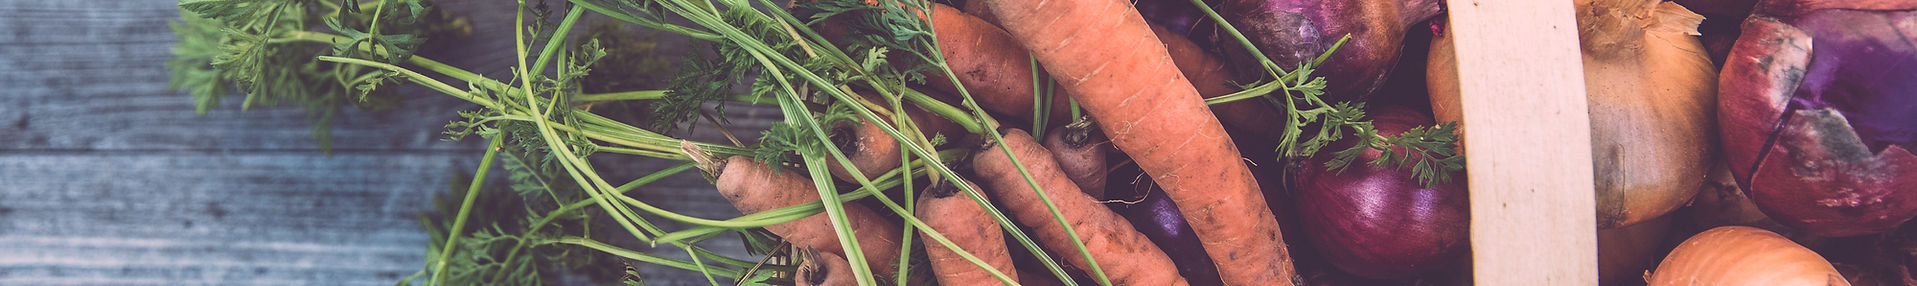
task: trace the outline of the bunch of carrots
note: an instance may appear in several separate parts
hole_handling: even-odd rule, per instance
[[[916,213],[924,228],[944,234],[953,246],[927,245],[929,260],[941,285],[966,285],[995,280],[1011,284],[1044,273],[1018,273],[1002,233],[1020,228],[999,229],[984,208],[998,207],[1029,228],[1042,247],[1062,254],[1073,268],[1101,272],[1098,282],[1122,285],[1189,285],[1169,257],[1122,217],[1102,204],[1104,150],[1114,146],[1162,185],[1166,195],[1177,201],[1227,283],[1235,285],[1278,285],[1291,283],[1295,274],[1277,222],[1235,145],[1193,81],[1204,82],[1216,97],[1225,86],[1222,62],[1198,50],[1190,41],[1147,24],[1127,2],[1102,0],[1045,2],[1045,8],[1032,1],[971,1],[972,13],[940,4],[908,11],[931,11],[927,17],[958,82],[933,80],[928,88],[940,93],[970,94],[963,98],[939,98],[1020,116],[1017,121],[1066,122],[1065,99],[1074,103],[1100,130],[1079,130],[1080,136],[1090,133],[1109,134],[1109,141],[1078,143],[1092,155],[1072,156],[1047,150],[1074,151],[1067,145],[1044,146],[1024,129],[1005,129],[991,134],[969,159],[971,171],[962,176],[984,184],[935,184],[919,195]],[[745,214],[819,201],[806,176],[739,156],[719,158],[687,144],[687,153],[716,178],[717,188]],[[882,219],[876,211],[848,204],[843,212],[868,261],[891,261],[898,256],[899,224]],[[889,170],[899,166],[897,142],[881,133],[876,121],[854,130],[854,143],[842,145],[854,169]],[[837,228],[824,215],[766,227],[795,245],[844,254],[831,231]],[[1055,99],[1032,96],[1045,84],[1055,84],[1060,91]],[[911,116],[921,126],[939,126],[944,117]],[[831,271],[824,276],[799,276],[801,284],[831,281]],[[1036,60],[1050,79],[1034,77],[1027,60]],[[962,250],[991,267],[981,267],[958,255]],[[1053,100],[1054,115],[1045,119],[1043,100]],[[833,172],[839,180],[858,182],[845,172]],[[940,133],[953,138],[976,134]],[[1069,169],[1060,166],[1092,166]]]
[[[310,1],[181,1],[188,16],[226,25],[224,42],[244,45],[207,68],[225,71],[251,53],[289,53],[291,45],[333,45],[312,57],[326,65],[381,71],[349,83],[365,91],[407,81],[477,104],[448,134],[486,136],[493,144],[456,214],[438,224],[426,268],[402,282],[432,284],[537,282],[539,250],[588,249],[624,258],[702,272],[708,279],[803,285],[939,284],[1292,285],[1300,280],[1266,187],[1276,182],[1254,176],[1253,165],[1282,166],[1273,156],[1240,153],[1317,145],[1297,138],[1304,124],[1343,124],[1337,115],[1299,117],[1284,110],[1344,111],[1315,97],[1313,89],[1324,81],[1309,75],[1313,62],[1289,72],[1261,59],[1250,77],[1183,33],[1156,27],[1127,0],[973,0],[950,4],[916,0],[802,0],[791,4],[762,0],[571,0],[555,26],[521,2],[515,30],[515,60],[511,75],[495,79],[413,54],[378,26],[407,25],[423,1],[389,0],[342,6]],[[595,94],[580,93],[581,79],[607,50],[594,41],[566,37],[587,12],[693,39],[706,55],[688,59],[672,89]],[[711,103],[776,105],[783,117],[754,144],[693,142],[594,113],[592,102],[640,101],[680,107],[658,127],[712,122]],[[1111,205],[1135,203],[1106,189],[1148,180],[1156,187],[1142,196],[1161,196],[1173,203],[1210,265],[1190,265],[1189,253],[1169,253]],[[468,224],[476,198],[495,157],[503,158],[516,180],[533,180],[527,200],[545,200],[521,232]],[[744,215],[720,220],[677,214],[628,195],[665,176],[696,168]],[[621,185],[602,175],[591,156],[639,156],[686,163]],[[757,261],[715,255],[698,244],[724,232],[773,239],[786,246]],[[606,242],[606,235],[629,236],[652,246],[684,247],[691,260],[655,256]],[[585,232],[566,224],[583,215],[610,217],[623,233]],[[286,17],[304,13],[310,18],[372,14],[368,22],[328,22],[332,33]],[[1143,177],[1112,177],[1118,167],[1141,169]],[[1215,271],[1216,277],[1187,277],[1194,267]],[[1214,21],[1223,21],[1200,1],[1190,1]],[[1243,41],[1227,24],[1219,34]],[[668,230],[659,219],[691,227]]]

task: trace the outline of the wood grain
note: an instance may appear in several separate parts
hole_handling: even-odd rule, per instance
[[[0,285],[56,284],[247,283],[308,281],[347,284],[387,284],[423,266],[425,238],[414,215],[430,204],[432,191],[446,189],[448,174],[457,167],[474,164],[476,157],[463,153],[395,155],[368,153],[341,154],[331,158],[300,152],[283,154],[170,152],[132,154],[115,152],[110,154],[68,153],[12,154],[0,157],[0,178],[13,190],[0,193],[0,251]]]
[[[1475,282],[1479,285],[1597,285],[1595,205],[1588,113],[1575,23],[1571,1],[1489,0],[1450,1],[1450,33],[1454,33],[1463,106],[1463,124],[1471,128],[1465,144],[1470,147],[1467,156],[1471,194],[1471,231]]]
[[[427,239],[416,218],[460,174],[471,174],[483,149],[483,140],[441,141],[442,126],[471,104],[418,87],[405,87],[403,108],[372,113],[347,107],[333,128],[335,155],[326,156],[317,149],[306,113],[294,106],[239,111],[240,97],[231,97],[207,115],[196,115],[190,96],[166,90],[168,60],[175,40],[166,23],[178,17],[175,1],[78,0],[66,1],[8,1],[0,1],[0,114],[0,285],[389,285],[423,267]],[[513,63],[511,41],[487,35],[511,35],[512,1],[441,0],[441,8],[472,19],[477,37],[466,39],[434,39],[436,47],[420,54],[502,80]],[[697,174],[682,174],[638,191],[634,196],[671,210],[698,217],[725,218],[739,215]],[[623,182],[676,163],[605,153],[592,159],[608,180]],[[773,108],[728,107],[740,136],[752,136],[779,115]],[[698,273],[635,263],[650,285],[706,285]],[[733,236],[721,236],[700,245],[736,257],[748,257]],[[686,257],[682,250],[671,247],[649,249],[641,243],[621,246],[669,257]],[[711,127],[689,136],[707,142],[725,142]],[[684,53],[686,44],[661,44],[666,54]],[[559,284],[588,284],[572,276]],[[502,170],[490,184],[504,184]],[[661,36],[661,42],[685,41]]]

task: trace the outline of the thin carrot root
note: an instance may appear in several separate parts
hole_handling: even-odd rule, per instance
[[[1052,160],[1053,156],[1022,130],[1011,129],[1003,135],[1005,140],[974,154],[973,167],[979,178],[1000,201],[1016,220],[1031,227],[1043,246],[1056,252],[1080,269],[1091,269],[1072,241],[1045,205],[1044,201],[1025,180],[1004,150],[1011,150],[1064,218],[1070,224],[1087,251],[1098,263],[1107,277],[1116,284],[1135,285],[1188,285],[1169,257],[1121,217],[1079,190]]]
[[[1254,178],[1216,116],[1206,106],[1198,90],[1175,65],[1168,51],[1135,9],[1126,0],[989,0],[985,5],[1000,18],[1002,24],[1097,121],[1113,142],[1161,185],[1180,208],[1217,267],[1224,282],[1231,285],[1293,285],[1297,276],[1277,223]]]
[[[959,247],[1016,281],[1019,279],[1001,229],[985,211],[958,188],[951,184],[943,184],[926,189],[926,194],[920,197],[916,211],[918,217],[929,227],[938,231]],[[984,284],[1001,285],[990,273],[959,256],[956,251],[934,242],[930,237],[925,237],[927,253],[937,278],[941,285],[979,285]],[[982,190],[974,185],[973,189]]]

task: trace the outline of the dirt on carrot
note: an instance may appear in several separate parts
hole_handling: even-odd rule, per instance
[[[978,178],[1016,220],[1031,227],[1043,246],[1054,251],[1080,269],[1091,269],[1064,229],[1051,214],[1044,201],[1018,171],[1021,166],[1029,173],[1066,222],[1070,224],[1092,259],[1096,260],[1106,276],[1116,285],[1187,285],[1168,255],[1161,250],[1123,218],[1081,191],[1059,168],[1048,151],[1022,130],[1011,129],[1004,133],[1004,140],[974,154],[973,168]],[[1015,164],[1004,152],[1009,149],[1021,164]]]
[[[1000,226],[976,203],[953,184],[942,184],[928,189],[918,199],[916,214],[929,227],[938,231],[957,246],[1016,281],[1019,279]],[[921,231],[920,236],[925,237],[927,254],[940,285],[1002,285],[990,273],[959,256],[956,251],[934,242]],[[973,186],[977,190],[984,190]]]
[[[1292,285],[1296,275],[1280,229],[1256,182],[1219,120],[1204,103],[1201,94],[1177,68],[1162,43],[1135,9],[1123,0],[1053,0],[1049,1],[991,0],[985,3],[1000,19],[1004,28],[1036,57],[1048,72],[1095,118],[1112,141],[1167,191],[1198,235],[1227,285]]]

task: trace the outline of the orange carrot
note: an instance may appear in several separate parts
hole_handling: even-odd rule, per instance
[[[934,14],[931,24],[938,34],[937,39],[948,65],[980,106],[988,111],[1007,116],[1002,118],[1030,122],[1033,118],[1034,92],[1032,64],[1031,59],[1023,49],[1000,28],[949,6],[934,3],[932,10]],[[948,104],[960,105],[956,86],[941,73],[927,73],[925,86],[938,93],[926,93]],[[1055,104],[1049,112],[1048,122],[1053,126],[1062,125],[1071,120],[1069,104],[1063,104],[1068,97],[1060,94],[1053,97]],[[830,39],[842,38],[848,32],[841,16],[825,19],[815,30]],[[896,55],[894,64],[902,66],[916,64],[909,56]]]
[[[959,81],[983,109],[1024,121],[1033,121],[1034,92],[1033,75],[1030,56],[1007,33],[990,23],[945,5],[934,5],[932,22],[943,56]],[[1065,103],[1063,94],[1054,98],[1048,121],[1054,126],[1063,125],[1071,120],[1069,105]],[[928,75],[928,87],[956,96],[958,90],[942,75]]]
[[[1152,29],[1164,45],[1176,66],[1188,79],[1201,96],[1208,98],[1226,95],[1239,90],[1230,86],[1234,77],[1222,60],[1206,51],[1194,42],[1175,32],[1152,24]],[[1276,139],[1281,135],[1279,125],[1286,119],[1261,99],[1248,99],[1208,106],[1222,122],[1228,126],[1251,132],[1261,137]],[[1258,147],[1277,147],[1274,145]],[[1264,140],[1272,142],[1277,140]]]
[[[692,152],[700,168],[716,178],[715,185],[718,191],[742,213],[751,214],[794,205],[819,203],[820,199],[812,181],[797,170],[778,170],[744,156],[734,156],[720,160],[703,156],[702,152]],[[899,260],[901,230],[898,224],[889,221],[867,207],[857,204],[844,204],[844,214],[866,260],[875,263],[871,266],[879,275],[891,277],[897,269],[893,264]],[[766,226],[765,229],[784,238],[794,246],[815,248],[824,252],[840,255],[845,253],[827,215],[822,213],[792,221]]]
[[[1184,36],[1156,25],[1151,25],[1152,30],[1167,50],[1176,65],[1202,95],[1207,98],[1225,95],[1239,91],[1229,85],[1235,78],[1223,61]],[[1284,120],[1275,110],[1256,99],[1249,99],[1209,106],[1225,124],[1267,137],[1278,136],[1277,128],[1263,128]],[[1027,104],[1020,106],[986,106],[987,102],[981,98],[981,107],[996,112],[1018,115],[1028,119],[1032,108],[1029,104],[1031,96],[1027,93],[1024,101],[1015,102],[993,101],[1005,104]],[[967,2],[962,10],[988,23],[999,24],[996,17],[984,6],[985,0]],[[990,57],[1005,58],[997,61],[1021,61],[1025,59],[1022,47],[1018,54],[987,55],[971,54],[965,55],[972,57]],[[1055,103],[1053,114],[1058,114],[1068,95],[1062,92],[1051,100]],[[1019,82],[1001,82],[992,84],[1013,85],[1031,85],[1028,80]],[[939,26],[934,25],[942,40],[947,26]],[[955,73],[960,72],[957,65],[953,65]],[[973,88],[972,82],[967,82],[967,88]],[[948,61],[952,60],[953,55],[947,54]],[[1026,71],[1023,75],[1029,78],[1030,73]],[[971,45],[987,45],[983,43],[975,43]],[[1022,111],[1022,113],[1013,113],[1008,111]]]
[[[897,140],[884,133],[880,127],[872,122],[839,123],[827,132],[831,143],[835,145],[846,155],[848,160],[868,179],[873,179],[882,174],[899,166],[901,150]],[[854,182],[858,181],[840,164],[835,160],[828,162],[828,170],[834,177],[846,182]]]
[[[1179,207],[1213,259],[1226,285],[1291,285],[1296,275],[1275,219],[1255,181],[1230,138],[1190,81],[1178,70],[1162,43],[1135,9],[1126,0],[990,0],[985,4],[1000,18],[1003,25],[1092,116],[1099,121],[1107,136],[1160,184]]]
[[[1184,285],[1188,283],[1167,255],[1123,218],[1081,191],[1060,171],[1051,154],[1025,132],[1010,128],[1004,135],[1004,140],[976,153],[973,158],[973,168],[990,193],[997,197],[1014,219],[1031,227],[1043,246],[1061,254],[1074,266],[1083,269],[1090,269],[1085,257],[1076,253],[1076,246],[1039,196],[1025,180],[1004,150],[1010,150],[1032,177],[1076,234],[1088,253],[1097,261],[1104,273],[1115,285]]]
[[[851,270],[851,267],[845,258],[836,254],[825,252],[820,252],[812,248],[804,248],[801,252],[804,260],[795,271],[793,279],[795,286],[828,286],[857,285],[856,278]]]
[[[1016,281],[1019,277],[1014,267],[1002,230],[982,208],[952,184],[941,184],[926,190],[926,194],[918,198],[917,215],[927,226],[939,232],[956,245]],[[936,243],[922,231],[921,236],[927,241],[926,250],[937,278],[941,285],[1002,285],[990,273],[959,256],[956,251]]]
[[[880,127],[872,122],[864,122],[839,124],[830,130],[829,138],[867,178],[872,179],[900,166],[901,149],[897,140],[884,132]],[[928,140],[942,133],[949,140],[960,140],[968,135],[961,126],[954,122],[913,105],[906,104],[905,113],[918,129],[923,132]],[[846,182],[858,182],[854,177],[835,161],[829,161],[828,170],[834,177]],[[884,100],[872,95],[865,95],[867,100],[884,105]],[[893,127],[898,127],[904,130],[899,124],[893,123]],[[889,117],[883,119],[887,122],[893,122]]]

